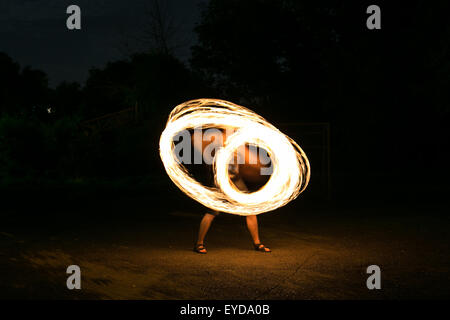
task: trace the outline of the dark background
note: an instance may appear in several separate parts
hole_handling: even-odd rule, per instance
[[[440,201],[445,198],[449,158],[446,126],[449,114],[449,95],[448,24],[445,18],[446,4],[436,3],[432,5],[417,1],[402,5],[384,4],[382,30],[369,30],[365,27],[367,3],[348,4],[338,1],[315,4],[304,2],[213,2],[209,4],[190,2],[162,2],[157,10],[154,3],[125,3],[121,1],[80,3],[82,10],[82,30],[70,31],[65,28],[65,3],[21,1],[6,3],[2,16],[1,68],[0,123],[1,176],[2,186],[8,188],[12,185],[82,182],[89,180],[122,179],[164,176],[157,152],[157,141],[169,112],[177,104],[194,98],[211,97],[226,99],[248,106],[275,124],[319,122],[330,123],[331,178],[333,199],[362,198],[376,202],[388,198]],[[139,108],[137,121],[125,129],[118,124],[89,137],[80,130],[81,122],[135,106]],[[307,136],[291,132],[301,145],[308,145]],[[152,12],[162,12],[161,25],[153,17]],[[119,32],[113,25],[121,25],[125,31]],[[19,64],[19,59],[35,65]],[[321,166],[312,163],[313,171]],[[120,55],[120,49],[129,51]]]
[[[313,147],[326,148],[323,142],[308,141],[308,132],[300,123],[322,123],[330,127],[329,174],[323,171],[323,166],[312,160],[311,187],[285,209],[293,212],[305,208],[326,207],[332,217],[344,214],[336,208],[368,207],[378,209],[376,215],[408,217],[415,208],[447,208],[449,171],[448,126],[450,107],[450,26],[448,22],[449,2],[376,2],[381,8],[381,30],[368,30],[366,9],[372,2],[325,1],[212,0],[208,1],[77,1],[82,11],[82,30],[68,31],[65,25],[67,1],[5,1],[0,6],[0,214],[6,230],[57,230],[74,216],[74,226],[95,226],[113,218],[120,224],[130,219],[145,219],[146,211],[130,209],[126,202],[148,206],[148,212],[164,212],[172,210],[204,210],[174,186],[165,173],[158,154],[159,136],[173,107],[190,99],[209,97],[229,100],[250,108],[281,128],[300,144],[311,159],[321,159]],[[448,218],[446,209],[432,211],[437,220]],[[111,210],[119,199],[124,203],[122,210]],[[366,216],[367,212],[352,211],[351,216]]]

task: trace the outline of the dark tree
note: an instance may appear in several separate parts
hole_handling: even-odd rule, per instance
[[[92,69],[84,90],[86,102],[86,108],[84,114],[85,118],[100,116],[137,105],[147,116],[156,117],[160,120],[166,119],[170,111],[175,105],[188,99],[197,97],[197,93],[203,92],[201,82],[185,65],[171,55],[163,53],[156,52],[136,54],[127,60],[110,63],[103,69]]]
[[[16,109],[19,105],[19,101],[20,75],[20,68],[19,64],[15,63],[9,56],[4,53],[0,53],[0,68],[1,72],[0,83],[0,113],[11,113],[18,110]]]
[[[48,80],[47,76],[44,72],[27,67],[21,70],[20,66],[4,53],[0,53],[0,69],[2,73],[0,80],[0,113],[7,113],[13,115],[18,115],[26,117],[33,116],[43,117],[49,105],[51,91],[48,85]]]
[[[51,110],[49,111],[58,118],[68,116],[80,116],[82,106],[84,102],[83,92],[81,87],[79,83],[73,82],[61,82],[55,89],[52,95]]]
[[[413,185],[417,183],[413,172],[417,168],[434,164],[434,168],[441,167],[449,158],[447,134],[450,99],[448,87],[450,78],[449,57],[450,30],[447,15],[450,5],[445,2],[430,5],[424,1],[413,1],[407,5],[396,3],[382,3],[382,30],[373,31],[366,29],[366,7],[373,3],[364,1],[357,4],[344,1],[317,2],[286,0],[210,0],[204,9],[201,20],[196,29],[199,42],[193,49],[192,66],[219,91],[221,96],[255,109],[274,122],[330,121],[332,129],[332,154],[333,172],[346,172],[346,177],[354,176],[349,185],[363,184],[374,189],[388,181]],[[362,172],[381,177],[372,184]],[[425,175],[429,179],[437,181],[442,172]],[[342,181],[341,174],[336,180]]]
[[[193,47],[192,65],[228,98],[249,103],[265,109],[270,114],[270,107],[285,110],[294,106],[301,108],[305,118],[316,118],[321,115],[321,106],[303,108],[306,103],[321,97],[320,91],[328,80],[324,76],[324,68],[330,65],[329,59],[338,49],[339,41],[335,23],[336,9],[310,5],[295,1],[256,0],[248,1],[233,1],[211,0],[203,12],[201,23],[196,28],[199,44]]]

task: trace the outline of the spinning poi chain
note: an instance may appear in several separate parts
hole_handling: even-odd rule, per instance
[[[274,210],[286,204],[297,197],[307,187],[310,177],[310,168],[308,159],[306,155],[297,143],[285,135],[259,115],[246,108],[227,101],[214,99],[198,99],[185,102],[175,107],[170,114],[166,127],[160,138],[160,155],[166,171],[172,181],[186,194],[207,207],[218,211],[245,216],[258,214]],[[194,179],[175,155],[175,148],[174,137],[184,130],[199,128],[234,128],[233,132],[216,152],[214,159],[213,167],[217,188],[206,187]],[[228,168],[237,149],[244,145],[252,145],[262,148],[268,152],[272,165],[272,173],[266,184],[258,190],[250,193],[241,191],[231,182]]]

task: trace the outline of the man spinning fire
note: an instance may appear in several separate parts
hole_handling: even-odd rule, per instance
[[[256,152],[256,148],[252,148],[247,145],[235,151],[234,159],[229,165],[229,175],[234,185],[242,192],[250,192],[247,184],[251,184],[256,185],[256,189],[267,181],[269,177],[268,175],[261,175],[261,168],[267,168],[267,164],[262,162],[270,162],[270,157],[266,157],[269,161],[262,161],[261,152]],[[224,145],[228,135],[230,134],[230,130],[220,129],[210,129],[205,131],[202,135],[192,135],[192,143],[194,147],[194,152],[198,152],[204,155],[207,149],[212,150],[209,154],[213,157],[216,150]],[[200,254],[206,254],[207,250],[204,241],[212,222],[221,212],[209,209],[209,212],[205,213],[200,223],[197,240],[193,250]],[[269,248],[262,244],[259,236],[257,215],[246,215],[246,224],[253,242],[254,249],[260,252],[267,253],[272,251]],[[203,178],[209,186],[215,186],[213,170],[211,165],[212,161],[206,164],[202,164]]]

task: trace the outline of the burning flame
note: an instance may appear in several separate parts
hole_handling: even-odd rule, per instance
[[[258,214],[274,210],[286,204],[297,197],[307,187],[310,177],[310,169],[309,162],[305,154],[298,144],[254,112],[246,108],[227,101],[214,99],[197,99],[180,104],[173,109],[160,139],[160,155],[166,171],[173,182],[186,194],[207,207],[218,211],[245,216]],[[209,128],[235,128],[234,132],[226,139],[223,146],[217,150],[214,160],[214,171],[217,188],[206,187],[191,177],[183,165],[178,160],[174,153],[174,137],[181,131],[198,127]],[[244,144],[255,145],[266,150],[270,156],[273,169],[270,179],[261,189],[251,193],[240,191],[230,180],[228,166],[236,150]]]

